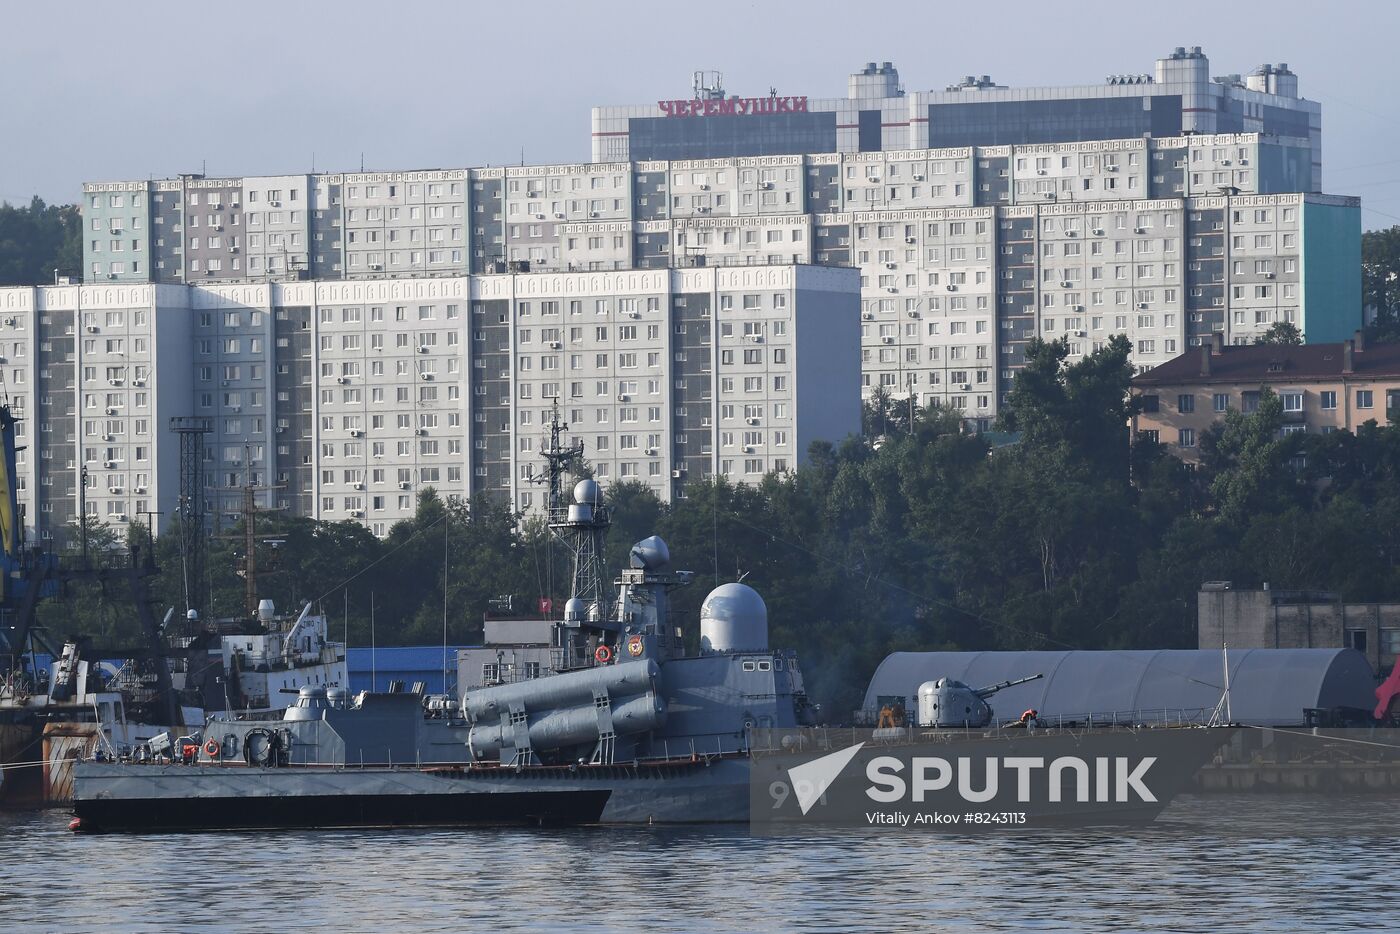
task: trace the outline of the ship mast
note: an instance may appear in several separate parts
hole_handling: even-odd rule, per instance
[[[541,453],[547,465],[545,474],[541,479],[547,486],[548,527],[573,555],[572,580],[565,615],[566,623],[596,623],[610,619],[612,602],[608,593],[604,561],[604,546],[610,515],[597,482],[591,479],[583,479],[573,487],[572,497],[566,498],[563,481],[565,474],[577,474],[583,462],[584,447],[581,440],[575,439],[565,448],[562,439],[569,426],[561,420],[557,398],[554,403],[548,428],[548,447]]]

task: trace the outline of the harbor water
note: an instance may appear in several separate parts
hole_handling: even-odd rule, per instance
[[[886,828],[760,838],[731,826],[216,833],[139,836],[74,836],[63,811],[0,814],[7,855],[0,863],[0,930],[88,931],[409,930],[649,931],[1178,931],[1182,932],[1395,930],[1392,796],[1182,795],[1152,826],[1016,830],[965,836]]]

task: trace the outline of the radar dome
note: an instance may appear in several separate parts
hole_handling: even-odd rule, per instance
[[[670,563],[669,549],[663,539],[658,536],[651,536],[635,544],[630,551],[630,563],[632,567],[652,571],[664,570]]]
[[[578,482],[574,487],[573,494],[576,503],[592,505],[597,505],[600,499],[600,487],[594,479],[585,479]]]
[[[701,610],[701,649],[708,652],[766,651],[768,647],[767,607],[758,592],[744,584],[735,582],[721,585],[710,592],[704,600]]]
[[[565,608],[564,617],[566,621],[580,621],[583,619],[586,609],[584,601],[577,597],[570,597],[566,603]]]

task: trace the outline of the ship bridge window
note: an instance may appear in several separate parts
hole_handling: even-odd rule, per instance
[[[756,668],[756,663],[750,660],[742,662],[742,670],[746,672],[753,672]]]
[[[784,670],[784,660],[782,657],[778,657],[773,660],[775,670]]]
[[[771,668],[771,663],[766,660],[757,662],[757,667],[759,671],[769,671]]]

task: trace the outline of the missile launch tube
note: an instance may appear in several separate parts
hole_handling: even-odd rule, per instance
[[[599,738],[597,711],[591,701],[585,705],[551,709],[529,716],[528,733],[531,748],[545,750],[595,741]],[[613,699],[611,718],[615,734],[623,735],[651,730],[664,723],[666,715],[666,700],[651,692],[642,695]],[[479,760],[498,755],[503,744],[503,733],[511,728],[495,722],[477,724],[471,730],[468,743],[473,758]]]
[[[474,722],[484,719],[493,720],[508,712],[513,705],[520,705],[529,712],[586,705],[591,711],[595,692],[602,692],[614,698],[635,696],[651,690],[660,670],[654,660],[645,659],[612,665],[606,665],[552,676],[470,691],[463,700],[466,716]]]

